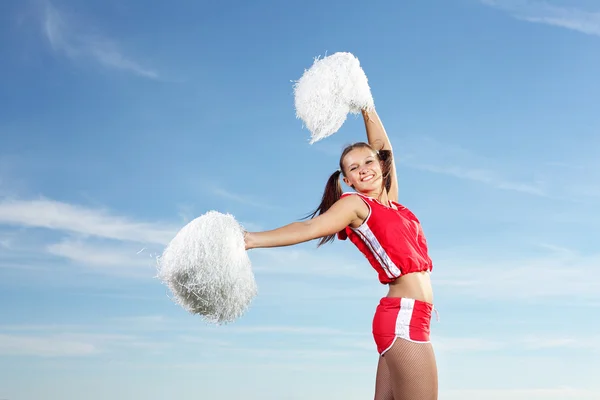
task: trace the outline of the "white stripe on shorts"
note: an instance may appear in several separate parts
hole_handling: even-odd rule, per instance
[[[414,308],[415,300],[408,298],[401,298],[400,305],[400,309],[397,316],[396,320],[395,331],[395,335],[400,337],[406,339],[410,340],[410,334],[409,330],[413,312]]]

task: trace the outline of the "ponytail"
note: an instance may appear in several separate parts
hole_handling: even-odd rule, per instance
[[[386,191],[389,192],[392,184],[391,177],[392,167],[394,162],[392,152],[391,150],[380,150],[377,152],[379,160],[383,162],[382,171],[382,184]]]
[[[341,174],[341,170],[336,170],[329,178],[325,187],[321,202],[317,208],[305,218],[313,218],[318,215],[325,213],[333,204],[341,198],[342,194],[342,188],[339,179]],[[321,238],[317,247],[332,241],[335,239],[335,233]]]

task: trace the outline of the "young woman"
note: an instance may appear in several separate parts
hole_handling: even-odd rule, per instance
[[[405,207],[398,203],[398,187],[391,143],[376,111],[362,111],[368,143],[356,143],[344,149],[340,158],[338,170],[332,174],[327,183],[320,205],[306,221],[292,223],[274,230],[259,232],[245,232],[246,249],[288,246],[320,238],[319,246],[335,239],[345,240],[349,238],[364,255],[377,273],[379,281],[389,287],[387,296],[381,299],[373,319],[373,336],[380,355],[376,375],[375,400],[436,400],[438,395],[438,383],[436,359],[429,339],[431,315],[433,308],[433,296],[429,273],[433,266],[428,254],[427,243],[418,219]],[[339,177],[355,192],[342,193]]]

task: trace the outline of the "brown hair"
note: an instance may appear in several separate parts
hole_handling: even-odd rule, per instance
[[[391,177],[390,175],[392,162],[392,152],[389,150],[375,150],[370,144],[363,142],[359,142],[346,146],[343,150],[339,160],[339,169],[334,172],[329,178],[325,187],[321,202],[318,207],[305,218],[313,218],[318,215],[325,213],[334,203],[340,199],[343,193],[339,178],[342,174],[345,176],[343,161],[346,155],[351,151],[358,148],[367,148],[371,150],[375,153],[378,160],[383,162],[382,171],[383,179],[382,186],[389,192],[391,185]],[[335,233],[321,238],[318,244],[318,247],[326,243],[331,242],[335,239]]]

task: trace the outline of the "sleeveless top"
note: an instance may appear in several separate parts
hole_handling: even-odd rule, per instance
[[[358,229],[348,226],[337,234],[338,240],[345,240],[349,238],[367,259],[378,274],[379,281],[383,284],[392,282],[402,275],[414,272],[431,271],[433,267],[428,252],[427,242],[420,223],[416,216],[407,208],[393,201],[387,206],[375,199],[359,193],[345,193],[341,196],[359,195],[369,208],[369,213],[363,224]]]

